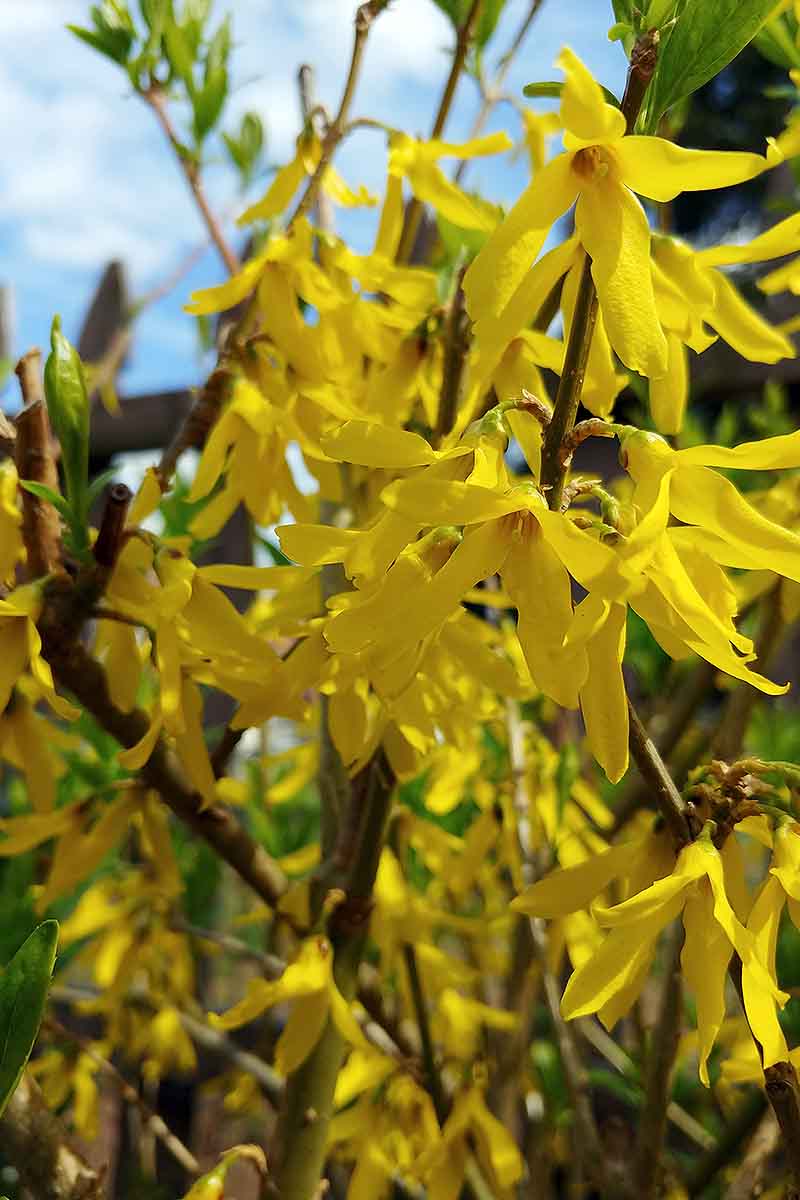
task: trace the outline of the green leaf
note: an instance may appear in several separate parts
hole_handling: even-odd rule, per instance
[[[626,24],[632,26],[634,22],[634,7],[633,0],[612,0],[612,6],[616,22]]]
[[[252,112],[248,112],[243,116],[238,136],[223,134],[223,140],[232,160],[241,173],[245,184],[250,180],[263,146],[264,139],[262,123],[258,115]]]
[[[715,76],[752,40],[776,6],[776,0],[686,0],[670,35],[663,41],[656,74],[649,90],[647,124],[649,129],[653,129],[662,115],[673,105],[696,90]]]
[[[185,0],[181,18],[181,27],[195,58],[202,42],[204,28],[211,10],[211,0]]]
[[[91,508],[106,486],[114,479],[117,472],[115,468],[109,468],[94,479],[89,486],[87,492],[87,497],[89,508]]]
[[[492,36],[507,0],[484,0],[479,13],[474,35],[474,43],[479,50],[483,48]],[[455,30],[459,31],[463,26],[472,5],[472,0],[434,0],[437,6],[449,19]]]
[[[66,28],[77,37],[100,53],[121,65],[126,64],[129,45],[124,45],[121,39],[86,29],[69,23]]]
[[[19,484],[26,491],[51,504],[65,520],[69,520],[72,515],[70,507],[64,497],[49,487],[37,481],[29,480],[20,480]]]
[[[168,0],[139,0],[139,7],[143,19],[150,30],[156,29],[160,30],[167,11]]]
[[[753,40],[753,44],[765,58],[786,70],[790,70],[800,66],[800,51],[796,45],[783,16],[778,16],[764,25]]]
[[[190,43],[181,28],[170,15],[165,22],[163,33],[164,45],[167,58],[172,69],[184,82],[191,96],[194,89],[193,73],[194,57]]]
[[[475,43],[479,49],[483,49],[493,34],[506,3],[506,0],[484,0],[479,14],[477,26],[475,32]]]
[[[82,365],[78,353],[61,331],[60,318],[55,316],[51,331],[51,351],[45,366],[44,377],[47,406],[52,425],[60,444],[67,500],[77,522],[88,517],[87,492],[89,449],[89,399]]]
[[[205,69],[206,81],[213,75],[226,68],[231,46],[230,18],[228,15],[219,27],[209,43],[207,52]]]
[[[59,927],[56,921],[48,920],[38,926],[15,954],[0,976],[0,1097],[0,1115],[5,1108],[18,1083],[33,1047],[43,1015],[56,955]]]
[[[523,94],[528,97],[537,98],[560,99],[563,91],[564,83],[560,81],[542,81],[528,84],[523,87]],[[616,107],[620,107],[620,100],[608,89],[601,86],[605,100]]]
[[[202,89],[194,95],[192,100],[194,115],[194,133],[198,142],[202,141],[218,121],[227,95],[228,83],[227,70],[220,68],[208,76]]]

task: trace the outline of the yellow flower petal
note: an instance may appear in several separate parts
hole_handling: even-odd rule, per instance
[[[759,155],[743,152],[717,151],[689,149],[659,137],[634,135],[626,137],[614,146],[614,153],[619,164],[621,177],[631,189],[650,199],[666,202],[687,191],[696,191],[727,187],[752,178],[762,173],[767,165],[766,159]]]
[[[329,1008],[327,994],[322,993],[303,996],[293,1002],[288,1019],[275,1048],[275,1067],[285,1077],[297,1069],[312,1051],[322,1035],[328,1020]]]
[[[588,672],[586,680],[580,690],[580,702],[588,739],[592,752],[611,782],[615,783],[624,775],[628,765],[628,713],[626,693],[622,673],[626,628],[626,609],[624,605],[613,605],[603,626],[587,644]]]
[[[688,396],[688,358],[686,350],[680,338],[675,334],[668,331],[666,335],[668,351],[666,374],[661,378],[651,380],[649,391],[650,409],[653,420],[659,432],[666,435],[679,433],[682,427]]]
[[[424,438],[415,433],[362,420],[352,420],[339,427],[335,432],[321,439],[322,450],[335,460],[364,466],[401,469],[426,465],[436,460],[436,453]]]
[[[625,132],[626,122],[621,110],[605,100],[601,88],[584,64],[573,51],[564,47],[555,63],[566,75],[561,97],[560,118],[566,132],[565,143],[569,149],[621,139]]]
[[[555,552],[544,538],[538,524],[534,524],[528,535],[518,540],[512,540],[508,556],[502,568],[502,579],[512,603],[518,610],[517,632],[534,684],[545,694],[564,707],[575,708],[578,703],[578,682],[570,671],[564,669],[563,642],[573,617],[570,576]]]
[[[719,272],[715,276],[715,304],[704,318],[720,335],[724,340],[745,358],[751,361],[774,363],[784,358],[793,358],[797,352],[789,338],[771,325],[746,302],[731,282]]]
[[[747,928],[754,936],[756,955],[770,973],[774,974],[778,931],[785,898],[780,881],[769,877],[763,884],[756,899],[748,920]],[[771,996],[764,996],[758,978],[754,978],[751,968],[742,966],[742,984],[745,1007],[748,1014],[757,1014],[758,1036],[763,1051],[765,1068],[788,1058],[788,1050],[785,1038],[776,1014],[775,1003]]]
[[[643,851],[643,839],[612,847],[573,866],[549,872],[545,877],[529,887],[510,903],[513,910],[531,916],[546,918],[560,917],[587,907],[614,879],[625,875]]]
[[[261,254],[247,262],[242,269],[223,284],[195,291],[192,295],[189,303],[183,307],[185,311],[193,315],[206,315],[229,310],[249,297],[255,290],[267,262],[267,254]]]
[[[549,228],[572,204],[577,194],[579,182],[571,168],[572,155],[561,154],[546,165],[484,245],[465,275],[463,284],[469,316],[476,322],[499,316],[523,279],[541,249]]]
[[[694,994],[696,1005],[700,1080],[709,1087],[707,1061],[725,1016],[725,1003],[724,992],[731,953],[730,944],[723,931],[713,918],[714,902],[710,887],[704,886],[688,897],[683,916],[685,940],[681,955],[681,968],[687,983]]]
[[[710,266],[719,266],[764,261],[800,250],[800,214],[793,214],[743,245],[731,245],[723,244],[702,249],[695,254],[698,261]]]
[[[456,481],[431,480],[420,477],[397,481],[383,490],[381,500],[388,507],[429,526],[446,525],[464,525],[486,521],[518,511],[524,507],[524,500],[519,494],[509,493],[502,495],[488,488]]]
[[[607,334],[614,349],[628,367],[652,378],[663,376],[667,369],[667,345],[657,314],[650,267],[650,231],[646,216],[639,202],[610,171],[607,175],[597,174],[584,184],[576,209],[576,227],[582,243],[592,260],[592,275],[597,289]]]

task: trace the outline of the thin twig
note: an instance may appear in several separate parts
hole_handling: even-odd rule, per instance
[[[162,455],[156,471],[163,492],[168,489],[179,459],[187,449],[202,447],[211,429],[215,423],[230,393],[232,375],[226,361],[226,352],[222,351],[216,367],[197,394],[188,416]]]
[[[227,808],[221,805],[204,806],[202,798],[188,781],[181,764],[160,736],[148,761],[141,770],[141,778],[158,792],[164,801],[183,822],[210,845],[221,858],[270,906],[274,906],[287,887],[286,877],[276,862],[255,842]],[[124,713],[112,702],[105,670],[81,644],[63,640],[63,629],[57,610],[49,611],[46,604],[39,626],[46,656],[59,683],[72,693],[101,726],[126,748],[135,746],[149,729],[150,719],[140,708]]]
[[[764,1069],[766,1094],[780,1128],[782,1145],[788,1164],[790,1181],[787,1193],[787,1200],[796,1200],[800,1193],[800,1088],[796,1071],[791,1062],[779,1062]]]
[[[431,141],[440,138],[448,120],[458,82],[465,63],[470,43],[480,11],[482,0],[472,0],[471,6],[463,23],[458,32],[451,68],[444,88],[431,131]],[[414,196],[407,208],[403,230],[397,252],[397,262],[402,264],[410,260],[416,240],[424,208],[423,203]]]
[[[652,1031],[647,1066],[644,1103],[639,1117],[634,1166],[635,1194],[642,1200],[651,1200],[657,1193],[662,1152],[664,1144],[670,1095],[670,1083],[681,1031],[682,1001],[683,994],[680,957],[684,939],[683,924],[676,920],[667,947],[665,970],[659,1007]]]
[[[367,0],[359,6],[355,16],[353,48],[347,77],[337,113],[328,127],[322,146],[319,161],[289,222],[289,229],[312,208],[325,171],[329,164],[336,148],[345,133],[350,108],[360,73],[367,37],[372,23],[387,6],[389,0]]]
[[[474,120],[468,137],[470,141],[478,137],[501,96],[506,77],[515,57],[521,48],[544,0],[532,0],[529,9],[513,37],[508,48],[499,60],[497,69],[491,83],[482,90],[482,104]],[[462,159],[454,175],[454,181],[459,184],[471,160]]]
[[[463,375],[466,365],[470,339],[470,323],[465,310],[465,299],[462,286],[466,265],[457,274],[454,294],[450,303],[445,332],[441,391],[436,425],[433,436],[434,444],[439,444],[452,430],[456,419]]]
[[[275,1109],[280,1104],[283,1092],[283,1082],[277,1072],[257,1056],[242,1048],[229,1036],[184,1011],[179,1011],[180,1023],[194,1043],[198,1046],[252,1077],[258,1084],[265,1096]],[[81,986],[57,984],[52,987],[50,994],[54,1003],[79,1004],[97,1000],[100,994],[97,990]],[[154,1001],[143,992],[129,992],[125,997],[125,1003],[152,1011],[156,1006]]]
[[[724,1200],[748,1200],[763,1193],[763,1176],[767,1161],[779,1145],[780,1131],[773,1112],[769,1111],[764,1114],[754,1133],[744,1158],[725,1195]]]
[[[764,1092],[760,1088],[751,1090],[738,1105],[724,1128],[718,1142],[709,1149],[707,1154],[694,1165],[686,1177],[686,1188],[689,1196],[693,1198],[701,1195],[725,1166],[739,1155],[762,1120],[768,1105]]]
[[[600,1055],[624,1077],[630,1081],[636,1075],[637,1069],[632,1060],[619,1045],[605,1030],[595,1018],[580,1018],[577,1022],[581,1034]],[[671,1100],[667,1107],[667,1118],[679,1131],[707,1153],[715,1149],[715,1141],[702,1124],[677,1102]]]
[[[137,1108],[146,1126],[156,1139],[160,1141],[176,1161],[189,1173],[196,1176],[202,1172],[197,1159],[172,1131],[163,1119],[144,1099],[112,1062],[98,1053],[89,1040],[69,1029],[52,1016],[46,1016],[44,1026],[60,1038],[67,1040],[80,1048],[81,1052],[98,1065],[101,1070],[115,1081],[123,1100]]]
[[[655,745],[641,721],[630,699],[628,699],[631,753],[678,847],[685,845],[692,840],[693,834],[689,819],[689,812],[686,802],[678,790]]]
[[[562,460],[562,447],[570,436],[576,421],[587,364],[598,311],[598,299],[592,275],[590,258],[583,251],[583,264],[552,419],[545,433],[542,450],[541,485],[546,494],[549,507],[559,512],[566,473],[566,468]]]
[[[529,918],[535,956],[542,973],[542,990],[551,1021],[574,1116],[574,1134],[573,1143],[574,1167],[597,1185],[602,1194],[607,1194],[605,1175],[606,1156],[592,1109],[587,1074],[576,1044],[574,1031],[561,1014],[559,985],[547,963],[547,944],[544,923],[540,918]]]
[[[345,828],[358,823],[361,832],[348,861],[341,861],[338,877],[343,898],[331,915],[327,927],[334,950],[333,974],[337,985],[348,1004],[355,995],[372,905],[372,894],[394,790],[394,773],[381,749],[352,782],[350,803],[360,820],[345,818]],[[335,1087],[345,1051],[344,1039],[330,1017],[320,1037],[307,1059],[288,1078],[278,1129],[279,1156],[275,1171],[275,1185],[282,1200],[308,1200],[317,1186],[323,1169]]]
[[[229,273],[233,275],[239,271],[240,264],[237,256],[228,243],[217,219],[209,205],[197,163],[189,157],[177,136],[167,109],[164,91],[159,85],[154,84],[148,88],[141,90],[140,94],[153,111],[164,134],[175,154],[185,179],[191,191],[210,237],[218,251]]]
[[[403,957],[407,973],[414,1014],[419,1032],[422,1049],[422,1057],[427,1089],[431,1098],[440,1127],[444,1127],[449,1111],[449,1106],[437,1065],[428,1012],[419,972],[415,948],[409,943],[404,943],[403,948]]]

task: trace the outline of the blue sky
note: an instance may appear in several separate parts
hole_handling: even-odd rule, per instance
[[[14,353],[36,344],[46,348],[51,316],[60,311],[66,332],[75,338],[102,267],[112,256],[124,260],[134,297],[157,285],[204,240],[204,231],[181,176],[150,112],[128,89],[123,72],[68,34],[66,23],[87,23],[88,0],[0,0],[0,102],[4,128],[0,180],[0,283],[13,287],[15,314]],[[247,108],[260,112],[268,135],[267,161],[274,166],[289,158],[299,125],[295,70],[302,61],[315,66],[319,99],[331,108],[337,102],[349,58],[356,0],[215,0],[215,17],[232,12],[235,47],[231,67],[233,93],[225,125],[230,129]],[[446,70],[453,33],[432,0],[395,0],[371,32],[353,114],[373,116],[412,133],[427,134]],[[215,253],[209,249],[173,294],[147,311],[138,322],[131,361],[121,378],[121,394],[194,383],[202,374],[194,322],[180,310],[191,289],[220,281],[225,275]],[[559,78],[552,65],[562,43],[570,45],[606,85],[620,93],[626,64],[620,47],[607,42],[612,6],[604,0],[546,0],[506,84],[518,98],[526,81]],[[349,182],[380,190],[385,163],[384,139],[372,132],[355,135],[342,149],[336,163]],[[502,159],[474,163],[467,181],[495,199],[510,204],[525,182],[524,168]],[[215,210],[229,215],[227,229],[236,241],[233,219],[244,203],[232,173],[213,144],[204,176]],[[464,79],[446,133],[454,141],[466,136],[479,102],[474,82]],[[530,0],[508,0],[488,61],[492,66],[526,11]],[[504,104],[491,125],[519,136],[518,117]],[[338,229],[362,243],[367,235],[364,219],[340,219]],[[255,199],[266,183],[256,181],[246,199]]]

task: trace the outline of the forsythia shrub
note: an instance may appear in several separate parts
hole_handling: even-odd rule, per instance
[[[123,485],[89,480],[90,394],[104,366],[84,367],[55,319],[43,390],[35,353],[19,363],[23,397],[14,450],[0,464],[0,756],[12,769],[0,822],[8,957],[39,917],[61,920],[52,1014],[0,1128],[0,1146],[30,1196],[45,1195],[31,1165],[60,1134],[56,1125],[23,1141],[39,1093],[87,1140],[97,1139],[105,1086],[116,1087],[189,1176],[187,1200],[238,1195],[226,1173],[240,1159],[258,1172],[263,1195],[298,1200],[329,1194],[355,1200],[594,1196],[797,1195],[800,1184],[800,1092],[795,1074],[800,914],[800,769],[790,710],[758,698],[786,692],[767,658],[800,612],[800,437],[768,388],[760,415],[728,411],[733,447],[702,437],[709,411],[691,403],[691,365],[718,339],[754,364],[793,358],[795,319],[772,325],[729,267],[783,260],[757,274],[761,292],[800,291],[800,213],[790,212],[747,239],[695,247],[669,232],[669,205],[683,192],[730,188],[790,165],[800,148],[800,125],[791,119],[758,153],[686,148],[675,141],[692,94],[751,41],[799,80],[798,4],[751,0],[652,0],[646,12],[615,0],[613,33],[630,55],[627,88],[618,101],[567,46],[556,60],[562,80],[525,89],[557,104],[521,112],[532,180],[507,214],[460,184],[464,162],[514,149],[506,133],[442,140],[459,72],[479,74],[503,1],[438,2],[457,30],[451,76],[429,141],[351,114],[354,81],[384,0],[358,7],[352,63],[338,113],[309,105],[293,156],[239,220],[253,235],[241,265],[204,201],[202,148],[225,108],[230,28],[207,32],[208,3],[103,0],[79,37],[120,64],[171,140],[229,276],[190,298],[186,311],[202,318],[236,311],[220,332],[217,363],[182,430],[132,498]],[[232,1145],[210,1173],[154,1112],[163,1078],[197,1076],[206,1053],[218,1056],[213,1087],[261,1145]],[[343,180],[332,161],[340,142],[363,126],[387,139],[387,177],[381,198]],[[208,562],[207,545],[244,508],[260,564]],[[335,231],[331,210],[379,204],[372,251],[357,254]],[[247,184],[261,152],[261,124],[250,114],[225,145]],[[48,1196],[100,1195],[101,1181],[87,1167],[78,1183],[50,1180]],[[614,442],[619,468],[578,470],[582,460],[601,437]],[[213,692],[229,699],[229,722],[211,727],[206,711]],[[174,99],[191,106],[187,140],[171,124]],[[175,468],[190,447],[200,454],[184,479]],[[225,589],[253,593],[242,612]],[[630,695],[650,710],[649,732]]]

